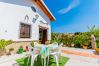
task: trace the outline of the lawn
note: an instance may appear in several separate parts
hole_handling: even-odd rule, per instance
[[[59,66],[64,66],[65,64],[69,59],[70,58],[60,56],[59,62]],[[29,58],[22,58],[17,60],[16,60],[19,64],[21,66],[27,66],[27,60]],[[35,61],[34,66],[43,66],[41,60],[39,55]],[[47,66],[56,66],[56,63],[54,59],[53,60],[53,56],[50,57],[49,65]],[[29,66],[30,66],[30,62],[28,65]]]

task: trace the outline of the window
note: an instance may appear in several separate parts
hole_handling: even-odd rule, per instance
[[[20,38],[30,38],[31,29],[31,25],[26,24],[22,23],[21,22],[20,34]]]
[[[35,12],[36,12],[36,8],[33,6],[31,6],[32,11]]]

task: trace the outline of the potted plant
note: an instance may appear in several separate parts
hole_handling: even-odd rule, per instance
[[[74,47],[76,45],[73,43],[72,42],[71,47]]]
[[[83,49],[87,49],[88,47],[88,45],[87,44],[83,44],[82,47]]]
[[[99,54],[99,48],[94,49],[96,50],[96,54]]]
[[[21,47],[19,48],[17,53],[20,54],[22,54],[24,51],[23,46],[19,46]]]
[[[32,47],[34,47],[34,41],[32,41],[31,44]]]

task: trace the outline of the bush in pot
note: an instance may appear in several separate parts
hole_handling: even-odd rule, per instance
[[[83,50],[84,49],[87,49],[88,47],[88,45],[86,43],[82,45]]]
[[[22,54],[24,51],[23,46],[20,46],[17,52],[18,54]]]

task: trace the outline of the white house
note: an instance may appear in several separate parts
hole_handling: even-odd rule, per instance
[[[40,42],[44,43],[46,42],[44,41],[51,40],[51,28],[50,23],[55,20],[54,16],[52,14],[43,1],[44,0],[0,0],[0,39],[11,40],[20,42],[18,41],[34,41],[32,40],[38,41],[42,41]]]

